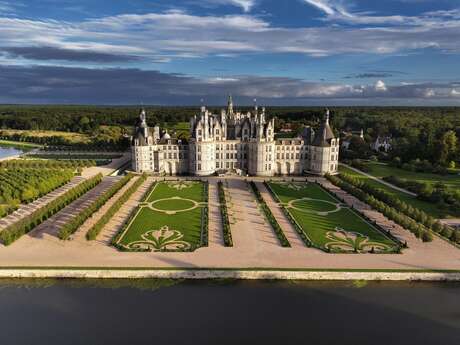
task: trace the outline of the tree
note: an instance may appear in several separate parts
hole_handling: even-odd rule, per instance
[[[439,153],[438,160],[441,165],[446,166],[450,163],[449,162],[454,160],[456,156],[457,150],[458,141],[455,131],[449,130],[442,136],[439,145]]]

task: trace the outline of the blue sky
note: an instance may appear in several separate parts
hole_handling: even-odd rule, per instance
[[[255,98],[268,105],[460,105],[460,0],[354,0],[150,0],[111,1],[89,0],[72,1],[68,0],[0,0],[0,103],[62,103],[133,104],[142,102],[156,104],[198,104],[202,98],[209,104],[224,103],[227,93],[232,93],[239,104],[249,104]]]

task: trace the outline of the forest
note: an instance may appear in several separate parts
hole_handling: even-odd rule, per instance
[[[332,107],[331,112],[331,123],[336,133],[363,130],[367,144],[379,136],[391,136],[393,142],[392,159],[397,157],[404,163],[417,159],[439,165],[445,165],[460,161],[459,136],[460,138],[460,107]],[[82,146],[99,147],[116,146],[120,148],[127,147],[129,143],[126,138],[137,121],[140,106],[91,106],[69,105],[0,105],[0,129],[45,130],[84,133],[92,139]],[[267,117],[277,117],[276,126],[278,130],[287,122],[295,132],[305,125],[317,126],[324,115],[324,107],[267,107]],[[145,106],[149,125],[158,124],[162,127],[172,128],[177,124],[189,121],[191,117],[199,112],[199,106],[170,107],[158,106]],[[40,143],[69,144],[55,137],[37,139]],[[361,154],[353,158],[366,158],[366,148],[355,142],[355,150]],[[209,107],[210,111],[219,112],[222,107]],[[244,112],[252,109],[248,107],[236,108]],[[17,137],[7,139],[22,140]]]

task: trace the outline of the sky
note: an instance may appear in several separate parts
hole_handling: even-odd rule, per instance
[[[224,104],[229,93],[238,105],[248,105],[255,101],[267,105],[420,105],[425,106],[460,105],[460,0],[128,0],[0,0],[0,103],[119,104],[198,105],[202,103],[213,105]]]

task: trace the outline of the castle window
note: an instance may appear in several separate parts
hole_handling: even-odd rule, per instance
[[[216,161],[216,168],[219,169],[219,165],[220,166],[218,161],[217,163]]]
[[[197,170],[201,170],[201,164],[197,164]]]
[[[198,135],[201,136],[202,134],[202,130],[198,130]]]
[[[280,154],[278,152],[276,157],[278,158],[276,159],[280,159]]]
[[[219,159],[219,153],[216,153],[216,159]]]

